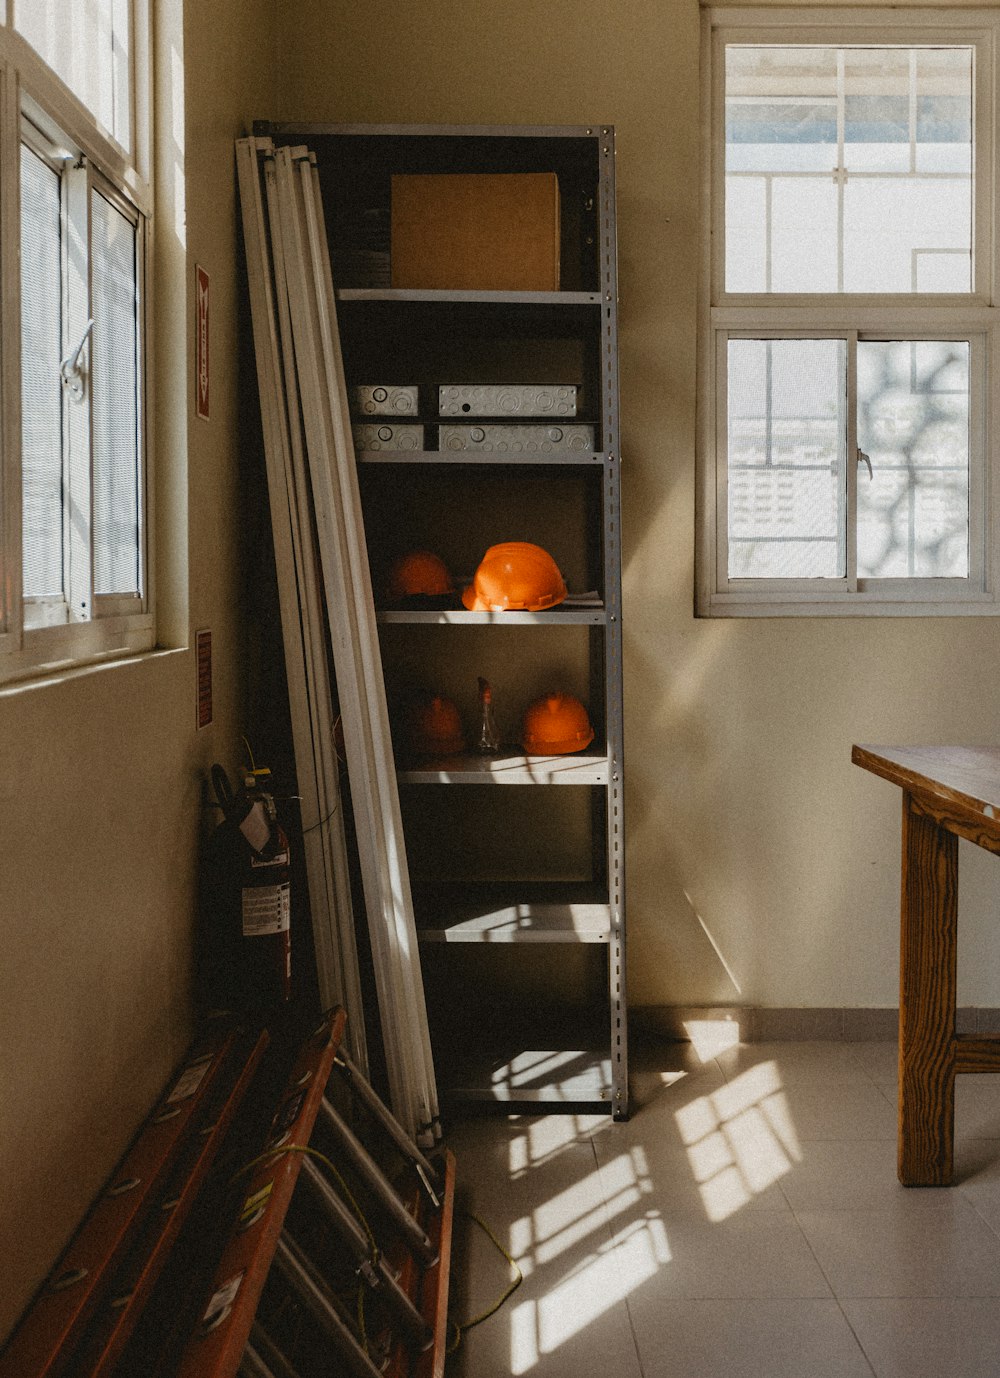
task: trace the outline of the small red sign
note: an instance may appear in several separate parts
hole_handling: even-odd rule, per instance
[[[209,276],[200,265],[196,265],[196,305],[197,311],[196,370],[197,416],[202,419],[209,419]]]
[[[212,634],[210,630],[201,630],[196,633],[197,692],[197,725],[199,729],[211,724],[213,717],[212,652]]]

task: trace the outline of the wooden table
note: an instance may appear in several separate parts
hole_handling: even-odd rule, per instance
[[[957,1036],[955,1028],[956,1000],[958,837],[1000,855],[1000,748],[853,746],[852,762],[900,786],[903,791],[899,1044],[898,1176],[906,1186],[948,1186],[953,1169],[955,1073],[1000,1072],[1000,1038]]]

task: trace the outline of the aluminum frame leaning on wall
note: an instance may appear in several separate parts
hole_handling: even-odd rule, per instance
[[[290,555],[295,556],[300,617],[317,654],[323,628],[311,548],[304,534],[312,528],[304,505],[297,519],[301,545],[285,539],[281,471],[292,506],[307,503],[300,449],[303,436],[321,576],[339,692],[391,1101],[398,1120],[423,1144],[439,1135],[437,1098],[364,535],[321,200],[314,161],[305,149],[273,149],[269,140],[239,140],[237,152],[262,407],[283,622],[289,620],[294,641]],[[290,675],[297,767],[306,735],[303,719],[308,714],[313,745],[320,748],[332,729],[330,715],[304,698]],[[351,913],[339,910],[335,920],[342,931],[352,923]],[[283,628],[288,655],[290,631]]]

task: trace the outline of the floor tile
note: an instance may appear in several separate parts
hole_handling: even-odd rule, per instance
[[[861,1082],[870,1080],[853,1051],[855,1045],[834,1041],[779,1042],[741,1044],[718,1054],[717,1061],[728,1079],[732,1080],[761,1063],[772,1063],[784,1084],[803,1081],[819,1082],[825,1085],[844,1082]]]
[[[898,1040],[886,1041],[854,1042],[847,1045],[853,1057],[867,1074],[878,1084],[893,1087],[898,1083]]]
[[[615,1225],[615,1241],[624,1275],[631,1281],[630,1308],[655,1307],[667,1298],[828,1298],[832,1293],[810,1248],[791,1214],[774,1211],[740,1212],[720,1221],[708,1222],[686,1215],[673,1218],[652,1206],[643,1217]]]
[[[894,1106],[884,1090],[867,1079],[861,1082],[834,1082],[828,1085],[815,1082],[789,1082],[782,1091],[791,1132],[800,1144],[820,1140],[878,1140],[894,1145],[897,1137],[897,1116]]]
[[[793,1210],[879,1210],[888,1207],[914,1210],[940,1206],[952,1188],[903,1188],[897,1176],[895,1139],[884,1138],[877,1140],[808,1141],[803,1143],[801,1159],[780,1179],[780,1189]]]
[[[1000,1139],[1000,1074],[989,1073],[972,1075],[964,1074],[956,1077],[955,1100],[955,1133],[963,1138],[982,1139]]]
[[[530,1371],[534,1378],[566,1372],[602,1378],[611,1370],[632,1376],[633,1370],[619,1360],[634,1350],[624,1299],[629,1285],[621,1270],[621,1260],[610,1239],[609,1212],[622,1221],[644,1208],[637,1188],[606,1201],[589,1132],[595,1126],[564,1116],[519,1116],[501,1120],[466,1121],[449,1140],[457,1161],[455,1252],[452,1315],[461,1319],[479,1315],[495,1301],[515,1274],[483,1228],[484,1224],[522,1270],[523,1282],[501,1311],[466,1333],[448,1368],[449,1375],[517,1374]]]
[[[457,1120],[446,1136],[459,1164],[452,1313],[474,1316],[494,1302],[511,1278],[511,1266],[463,1209],[478,1213],[523,1269],[523,1283],[499,1312],[467,1333],[447,1367],[448,1378],[610,1378],[1000,1378],[1000,1076],[960,1077],[956,1089],[955,1186],[945,1189],[904,1189],[896,1178],[896,1049],[894,1041],[773,1043],[718,1049],[702,1061],[693,1045],[645,1042],[634,1060],[633,1117],[621,1124],[604,1115],[496,1115]]]
[[[995,1378],[1000,1370],[1000,1311],[994,1300],[985,1298],[846,1300],[842,1306],[878,1378]]]
[[[911,1209],[902,1203],[889,1210],[796,1211],[796,1217],[837,1297],[967,1297],[1000,1296],[1000,1240],[959,1193],[951,1191],[936,1208]]]
[[[743,1095],[735,1084],[696,1076],[675,1085],[624,1124],[613,1125],[592,1137],[608,1192],[621,1190],[622,1179],[633,1173],[647,1193],[653,1194],[665,1214],[692,1213],[702,1219],[719,1220],[742,1208],[782,1210],[789,1208],[776,1184],[789,1169],[799,1146],[788,1140],[788,1122],[780,1096],[774,1096],[772,1079],[760,1080],[751,1094]]]
[[[829,1300],[800,1300],[730,1301],[668,1300],[644,1313],[641,1321],[636,1319],[636,1308],[630,1303],[645,1378],[806,1378],[871,1378],[872,1371],[837,1302]]]
[[[962,1140],[955,1143],[953,1191],[960,1192],[997,1234],[1000,1235],[1000,1144],[995,1140]]]
[[[628,1285],[620,1271],[617,1254],[591,1237],[562,1249],[557,1257],[541,1264],[530,1249],[518,1254],[525,1278],[502,1309],[463,1334],[461,1344],[448,1361],[448,1378],[485,1378],[489,1375],[531,1374],[533,1378],[554,1378],[567,1374],[577,1378],[606,1378],[611,1373],[627,1378],[641,1378],[625,1301]],[[451,1305],[451,1315],[461,1320],[474,1318],[500,1296],[513,1273],[481,1233],[462,1230],[456,1241],[456,1270],[476,1276],[476,1289],[460,1288]]]

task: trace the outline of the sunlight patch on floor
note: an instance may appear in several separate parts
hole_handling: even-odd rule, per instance
[[[645,1155],[640,1148],[619,1157],[584,1177],[537,1208],[530,1217],[522,1217],[511,1225],[510,1247],[526,1276],[535,1266],[549,1264],[590,1236],[600,1236],[616,1218],[635,1208],[643,1196],[651,1192]]]
[[[737,1045],[740,1040],[740,1026],[737,1020],[731,1018],[721,1019],[691,1020],[684,1021],[684,1028],[698,1057],[703,1064],[710,1061],[721,1053]]]
[[[594,1131],[606,1127],[607,1113],[571,1114],[510,1116],[510,1122],[518,1131],[510,1139],[508,1149],[508,1164],[511,1180],[517,1180],[530,1170],[541,1166],[572,1146],[587,1140]]]
[[[767,1060],[751,1068],[717,1091],[698,1097],[676,1112],[676,1119],[709,1220],[716,1222],[728,1218],[790,1171],[794,1162],[801,1161],[802,1154],[776,1063]]]
[[[651,1212],[646,1218],[637,1220],[612,1244],[610,1240],[552,1284],[541,1298],[526,1300],[514,1306],[511,1315],[511,1340],[510,1373],[516,1376],[529,1372],[543,1355],[553,1352],[591,1324],[595,1319],[621,1302],[634,1290],[652,1277],[671,1257],[665,1229],[659,1215]],[[525,1261],[518,1259],[523,1271]]]

